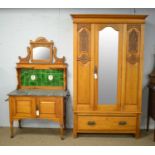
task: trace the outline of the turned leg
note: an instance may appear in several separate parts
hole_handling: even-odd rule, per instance
[[[140,131],[141,133],[140,126],[140,119],[138,114],[137,119],[136,129],[135,138],[140,138]]]
[[[151,90],[149,90],[149,100],[148,105],[147,109],[148,107],[147,112],[147,126],[146,130],[149,131],[149,127],[150,117],[150,106],[149,106],[151,102]]]
[[[148,108],[147,121],[147,126],[146,130],[149,131],[149,127],[150,119],[149,106]]]
[[[74,114],[74,122],[73,133],[73,137],[76,138],[77,138],[77,116],[78,115]]]
[[[149,114],[147,117],[147,129],[145,130],[149,131],[149,121],[150,123]]]
[[[154,143],[155,141],[155,123],[154,125]]]
[[[76,138],[77,138],[77,133],[75,129],[73,129],[73,137]]]
[[[66,119],[64,117],[64,130],[66,130]]]
[[[64,125],[61,124],[60,127],[60,135],[62,141],[64,138]]]
[[[138,138],[136,139],[140,138],[140,130],[138,131],[136,131],[135,136],[135,138]]]
[[[14,137],[13,132],[13,120],[10,120],[10,138],[13,138]]]
[[[23,128],[21,126],[21,120],[18,120],[19,128]]]

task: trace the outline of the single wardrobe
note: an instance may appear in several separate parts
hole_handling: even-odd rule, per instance
[[[74,126],[73,133],[75,138],[78,133],[128,133],[133,134],[138,138],[140,135],[140,121],[142,98],[142,85],[143,63],[144,37],[144,26],[147,15],[129,15],[121,14],[123,15],[101,14],[72,14],[74,30],[74,73],[73,86],[74,116]]]

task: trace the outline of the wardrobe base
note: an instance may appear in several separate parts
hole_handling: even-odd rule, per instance
[[[104,114],[89,114],[91,115],[86,114],[82,113],[84,114],[74,114],[74,121],[73,136],[76,137],[78,133],[109,133],[130,134],[134,134],[136,138],[139,138],[140,136],[139,123],[139,115],[137,114],[127,114],[129,115],[122,114],[113,115],[115,114],[108,115]]]

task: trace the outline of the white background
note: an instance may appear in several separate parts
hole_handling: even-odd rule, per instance
[[[153,0],[6,0],[1,3],[1,7],[11,7],[17,8],[15,7],[21,8],[25,8],[29,7],[34,8],[43,8],[41,7],[48,8],[85,8],[106,8],[104,7],[111,8],[142,8],[155,7],[155,1]]]
[[[0,7],[19,8],[57,8],[114,8],[142,8],[155,7],[155,0],[55,0],[17,0],[4,0],[0,3]],[[45,154],[66,154],[68,155],[72,154],[76,155],[83,154],[87,154],[91,155],[95,154],[102,155],[100,154],[113,155],[118,155],[116,154],[122,155],[126,154],[129,155],[134,154],[138,155],[153,154],[155,150],[154,147],[58,147],[25,147],[12,147],[14,148],[6,147],[0,147],[0,154],[17,154],[15,155],[22,154],[36,154],[36,153],[40,155]],[[152,14],[148,19],[146,27],[146,31],[147,33],[145,39],[145,57],[144,80],[144,86],[147,82],[147,74],[151,71],[153,63],[152,53],[154,53],[155,49],[154,41],[155,31],[154,33],[155,28],[154,23],[154,11],[150,11],[153,13],[148,13],[149,11],[143,11],[143,13],[147,14]],[[3,93],[3,91],[0,83],[0,88],[3,95],[0,96],[1,100],[0,99],[0,104],[4,104],[4,112],[0,116],[0,120],[6,120],[6,125],[8,121],[8,118],[4,118],[4,113],[8,114],[7,108],[7,103],[4,103],[3,99],[5,98],[5,93],[12,89],[16,85],[15,81],[12,81],[13,84],[9,87],[5,88]],[[17,57],[12,58],[11,62],[13,66],[7,65],[8,59],[5,63],[9,72],[10,70],[13,80],[15,80],[15,72],[13,71]],[[15,57],[19,53],[23,53],[24,49],[26,52],[26,47],[24,48],[23,43],[22,46],[19,39],[18,42],[18,48],[20,45],[20,52],[16,51]],[[26,37],[24,43],[25,47],[28,45],[28,40],[33,38]],[[147,93],[145,93],[143,101],[144,106],[146,103]],[[9,46],[8,49],[12,52],[15,48],[11,49]],[[6,36],[2,36],[0,31],[0,39]],[[59,55],[64,54],[60,50]],[[128,11],[125,13],[130,13],[133,11]],[[0,50],[3,55],[5,52]],[[8,46],[8,42],[4,45]],[[72,89],[72,85],[70,85],[70,89]],[[12,83],[7,80],[6,82]],[[108,11],[109,14],[112,11]],[[10,32],[10,38],[12,35]],[[6,19],[6,23],[7,21],[9,19]],[[27,21],[23,23],[30,22]],[[56,44],[57,47],[60,46]],[[0,113],[3,111],[1,109]],[[52,38],[54,40],[53,35]],[[1,26],[2,21],[0,25]],[[131,9],[126,9],[129,10]],[[51,39],[51,34],[50,37]],[[0,66],[1,68],[1,63]]]
[[[132,9],[0,9],[0,54],[1,52],[0,61],[0,76],[1,80],[0,85],[0,126],[9,126],[9,109],[8,102],[3,101],[7,98],[8,93],[16,88],[17,83],[15,66],[18,61],[18,56],[25,57],[27,53],[26,48],[29,44],[29,40],[33,40],[40,36],[44,36],[51,40],[53,40],[58,50],[58,57],[64,56],[66,57],[66,61],[68,64],[68,88],[71,96],[67,104],[67,118],[67,127],[72,129],[73,123],[73,110],[72,112],[73,104],[72,100],[73,94],[73,31],[73,26],[72,19],[70,14],[83,13],[90,13],[95,14],[99,13],[106,14],[104,13],[115,14],[133,14],[134,10]],[[143,87],[143,97],[142,110],[143,110],[141,123],[141,127],[145,128],[146,123],[148,96],[147,81],[148,83],[148,75],[151,71],[153,67],[154,60],[153,53],[155,53],[155,19],[154,21],[155,13],[155,9],[136,9],[136,14],[146,14],[150,16],[146,19],[145,34],[145,41],[144,64]],[[27,120],[22,122],[24,127],[58,127],[58,125],[47,121],[40,120],[30,121]],[[153,122],[152,125],[153,128]]]

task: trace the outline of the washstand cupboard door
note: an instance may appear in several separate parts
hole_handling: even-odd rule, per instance
[[[17,97],[10,97],[10,107],[11,117],[18,119],[19,118],[35,118],[36,116],[36,107],[35,98],[31,97],[21,97],[15,96]]]
[[[39,97],[37,100],[37,108],[39,112],[38,115],[39,118],[52,119],[57,119],[64,115],[63,108],[64,110],[63,105],[64,107],[63,102],[63,98],[61,97]]]

